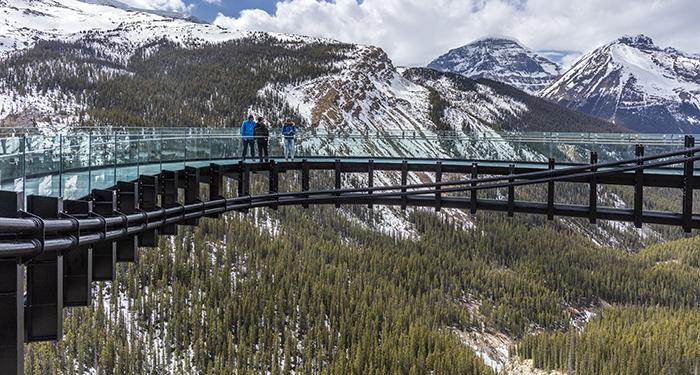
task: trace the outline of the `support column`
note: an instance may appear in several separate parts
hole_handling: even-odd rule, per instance
[[[309,182],[310,176],[309,165],[306,159],[302,159],[302,191],[306,193],[309,189],[310,184]],[[306,201],[302,203],[302,207],[304,208],[308,208],[309,206],[308,201],[307,203]],[[304,198],[308,198],[308,195],[304,195]]]
[[[27,290],[25,311],[26,337],[27,342],[60,340],[63,334],[63,253],[55,252],[45,252],[31,259],[27,264]],[[27,212],[44,219],[58,219],[63,211],[63,202],[62,198],[29,195],[27,199]]]
[[[407,192],[407,188],[405,187],[407,184],[408,164],[406,160],[402,160],[401,171],[401,186],[402,186],[401,190],[402,194]],[[406,210],[407,206],[407,198],[404,194],[401,199],[401,208],[402,210]]]
[[[0,259],[0,307],[0,356],[0,368],[3,374],[14,375],[24,375],[24,344],[25,340],[24,295],[25,268],[21,259],[17,258]],[[14,218],[18,217],[18,211],[24,209],[22,193],[11,191],[0,191],[0,217]]]
[[[436,199],[435,208],[436,212],[440,212],[442,203],[441,197],[442,199],[442,193],[439,191],[443,188],[440,185],[436,186],[435,201]],[[435,166],[435,182],[438,183],[442,182],[442,162],[438,161]]]
[[[374,160],[369,160],[368,165],[368,187],[373,189],[374,185]],[[367,205],[369,209],[373,209],[373,205],[371,202]],[[368,195],[371,197],[373,193],[372,191],[368,191]]]
[[[682,216],[683,228],[685,233],[691,233],[692,231],[693,197],[694,189],[693,183],[695,162],[691,160],[684,163],[684,184],[683,193]],[[695,147],[695,139],[691,136],[685,136],[685,147],[690,149]],[[691,158],[695,156],[694,152],[689,151],[686,155],[687,158]]]
[[[342,164],[340,159],[336,159],[335,161],[334,168],[335,185],[334,185],[336,190],[340,190],[342,186]],[[340,202],[336,202],[335,205],[336,208],[340,208],[341,206]],[[336,197],[340,197],[340,193],[336,193],[335,195]]]
[[[158,181],[157,176],[140,175],[138,183],[138,205],[141,210],[146,211],[153,211],[157,209]],[[157,230],[149,230],[151,231],[142,232],[138,237],[138,243],[140,247],[156,247],[158,244]]]
[[[515,189],[513,185],[515,181],[512,177],[508,179],[509,184],[508,189],[508,210],[507,214],[509,218],[514,216],[514,205]],[[510,163],[509,168],[509,175],[512,176],[515,174],[515,165]]]
[[[68,250],[64,254],[64,306],[88,306],[91,301],[92,265],[93,261],[92,256],[92,247],[88,245]],[[88,201],[68,200],[64,200],[64,209],[66,213],[77,219],[88,218],[92,208],[92,202]],[[80,236],[80,229],[78,228],[77,235]]]
[[[178,176],[177,172],[167,170],[163,170],[158,180],[160,189],[161,199],[161,206],[164,208],[172,208],[179,205],[178,188]],[[160,235],[177,235],[177,228],[176,224],[168,224],[170,225],[161,226],[159,232]]]
[[[589,183],[589,222],[594,225],[597,221],[597,203],[598,199],[597,192],[597,180],[596,176],[592,176]],[[595,152],[591,152],[590,156],[591,172],[597,172],[598,154]]]
[[[184,189],[185,197],[185,205],[189,205],[199,203],[201,203],[200,194],[200,172],[198,168],[191,167],[187,166],[184,171],[185,183]],[[196,217],[193,219],[189,219],[183,222],[182,221],[182,225],[193,226],[197,226],[199,221]]]
[[[274,160],[270,160],[270,164],[269,185],[269,194],[277,194],[279,191],[279,164]],[[269,207],[274,210],[277,210],[277,205],[272,205],[274,206]]]
[[[120,214],[129,215],[137,212],[138,207],[137,203],[138,199],[138,187],[136,183],[119,181],[117,184],[117,208]],[[136,234],[122,238],[116,242],[117,252],[117,262],[135,262],[137,258],[138,240]]]
[[[477,211],[478,193],[476,189],[471,190],[470,205],[470,214],[475,215]],[[478,177],[478,163],[472,163],[471,174],[471,179],[475,181]],[[472,182],[471,184],[472,188],[477,186],[477,182]]]
[[[547,220],[554,220],[554,203],[555,189],[555,185],[554,181],[549,181],[548,184],[547,207]],[[555,169],[555,159],[550,158],[548,162],[548,168],[551,172]]]
[[[116,242],[112,241],[100,241],[93,246],[93,273],[92,277],[94,281],[108,281],[113,280],[115,274],[116,252]],[[92,191],[93,207],[93,212],[98,215],[104,217],[114,216],[117,207],[115,191],[109,190],[98,190],[96,189]]]
[[[209,201],[221,199],[223,198],[223,175],[221,171],[221,166],[217,164],[211,163],[209,169],[209,179],[208,183],[209,187]],[[214,218],[218,218],[222,215],[218,214],[207,214],[206,217]]]
[[[640,228],[642,227],[643,203],[643,178],[644,172],[641,168],[635,171],[634,203],[634,223],[635,227]],[[644,157],[644,145],[635,145],[635,156],[639,159]],[[637,163],[638,166],[643,166],[643,161],[638,159]]]

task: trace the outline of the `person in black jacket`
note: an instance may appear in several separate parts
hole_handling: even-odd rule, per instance
[[[254,136],[257,142],[260,162],[266,161],[265,162],[269,161],[268,153],[268,149],[269,129],[265,123],[263,117],[258,117],[256,124],[254,128]]]

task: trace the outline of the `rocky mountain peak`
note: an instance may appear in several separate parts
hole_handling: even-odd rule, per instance
[[[625,44],[629,46],[641,48],[655,47],[653,40],[649,37],[643,34],[636,35],[626,35],[621,37],[617,39],[617,43]]]
[[[440,71],[460,74],[473,79],[486,78],[508,84],[527,92],[533,93],[542,89],[559,76],[561,69],[559,65],[533,52],[514,39],[499,37],[489,37],[474,41],[464,46],[454,49],[439,57],[427,66]]]

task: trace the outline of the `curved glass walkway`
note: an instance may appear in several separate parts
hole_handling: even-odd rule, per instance
[[[45,135],[31,129],[0,128],[0,190],[23,191],[25,196],[33,194],[74,198],[85,196],[93,189],[103,189],[115,185],[117,181],[130,181],[142,174],[154,175],[163,170],[177,170],[188,166],[199,167],[214,162],[221,164],[231,164],[240,162],[241,143],[239,128],[73,128],[65,134]],[[296,159],[304,159],[385,160],[418,159],[469,164],[476,160],[481,164],[507,165],[515,161],[520,167],[554,158],[560,167],[565,163],[587,163],[589,151],[597,151],[601,162],[634,158],[635,144],[645,145],[647,154],[656,154],[683,149],[684,135],[613,133],[543,133],[507,132],[466,133],[392,129],[360,131],[310,129],[301,131],[298,135]],[[270,156],[279,160],[282,154],[281,135],[273,130],[270,139]],[[662,173],[681,173],[680,169],[669,168]]]

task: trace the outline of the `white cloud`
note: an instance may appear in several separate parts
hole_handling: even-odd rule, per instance
[[[363,0],[336,0],[332,2],[317,0],[285,0],[277,3],[275,14],[270,14],[261,10],[244,10],[237,19],[219,14],[214,24],[238,29],[274,31],[332,38],[349,42],[371,44],[384,48],[399,65],[422,65],[450,49],[486,35],[506,35],[514,37],[535,50],[564,50],[587,51],[622,35],[644,33],[654,38],[656,43],[663,46],[673,46],[682,50],[697,52],[700,26],[695,17],[700,13],[700,0],[582,0],[578,1],[560,0]]]
[[[222,0],[202,0],[206,3],[214,5],[222,5]]]
[[[182,0],[120,0],[120,2],[135,8],[151,10],[161,10],[178,12],[185,13],[190,13],[195,6],[192,4],[188,4]]]

